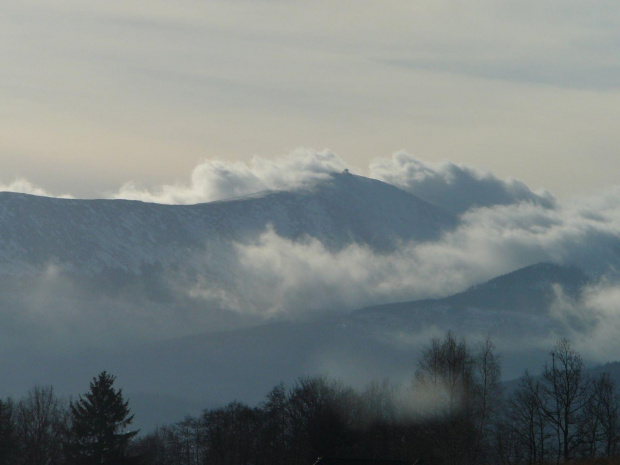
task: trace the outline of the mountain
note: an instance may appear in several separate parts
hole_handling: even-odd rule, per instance
[[[423,241],[435,238],[442,232],[455,226],[458,219],[444,210],[386,183],[346,173],[330,175],[327,179],[294,191],[265,192],[241,198],[195,205],[164,205],[122,200],[79,200],[50,198],[4,192],[0,196],[0,273],[14,275],[37,273],[52,265],[74,273],[100,273],[111,269],[139,273],[146,267],[160,266],[167,267],[185,265],[198,253],[203,254],[218,250],[235,242],[254,241],[270,225],[279,236],[291,239],[316,238],[329,248],[340,248],[352,243],[366,244],[378,250],[390,249],[399,241]]]
[[[513,338],[517,333],[530,338],[537,335],[543,337],[553,331],[562,332],[562,323],[557,321],[550,312],[550,308],[557,298],[560,290],[564,296],[574,300],[578,299],[583,288],[590,283],[590,278],[579,268],[562,266],[549,263],[539,263],[512,272],[448,297],[379,305],[358,310],[352,317],[386,327],[401,331],[424,326],[429,327],[458,328],[459,332],[467,332]]]
[[[574,299],[578,298],[583,287],[590,283],[590,279],[581,269],[549,263],[538,263],[500,276],[478,285],[473,286],[463,292],[440,299],[430,299],[373,306],[358,310],[357,314],[361,316],[379,315],[410,316],[412,312],[439,311],[445,312],[454,310],[459,311],[469,308],[490,311],[498,311],[517,312],[525,314],[541,315],[546,314],[549,307],[556,297],[557,286],[561,287],[563,294]]]

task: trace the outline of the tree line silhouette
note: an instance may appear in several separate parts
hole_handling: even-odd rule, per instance
[[[0,464],[108,464],[139,463],[147,465],[311,465],[321,456],[349,458],[405,460],[422,464],[489,464],[524,465],[577,462],[615,457],[620,439],[619,400],[615,383],[607,373],[591,377],[585,373],[581,357],[566,339],[559,340],[543,366],[542,375],[535,377],[526,371],[514,389],[506,393],[500,382],[501,365],[492,341],[472,345],[448,332],[443,338],[432,339],[421,354],[411,383],[404,387],[386,381],[373,382],[358,391],[328,376],[310,376],[298,378],[289,389],[283,384],[276,385],[257,407],[234,401],[224,406],[204,410],[201,414],[138,436],[130,428],[132,416],[120,390],[113,388],[114,377],[104,372],[91,382],[90,391],[75,402],[66,403],[56,397],[51,387],[36,387],[18,402],[0,400]]]

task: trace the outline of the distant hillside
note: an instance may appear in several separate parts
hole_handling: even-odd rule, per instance
[[[365,244],[379,250],[392,248],[400,240],[429,241],[457,224],[456,218],[442,209],[388,184],[379,181],[343,173],[331,175],[329,179],[291,192],[266,192],[238,199],[193,205],[163,205],[121,200],[78,200],[50,198],[4,192],[0,196],[0,273],[9,274],[35,273],[53,265],[65,270],[81,273],[98,273],[108,269],[120,269],[137,273],[145,266],[161,265],[165,267],[191,263],[194,253],[216,251],[234,241],[246,241],[254,239],[270,225],[278,235],[292,239],[314,237],[330,248],[338,248],[353,243]]]
[[[420,316],[425,312],[438,310],[444,313],[459,312],[468,309],[509,312],[530,313],[534,315],[545,315],[550,305],[555,298],[554,286],[560,286],[564,294],[572,298],[577,298],[583,287],[590,281],[587,275],[580,269],[573,267],[568,267],[547,263],[539,263],[511,272],[470,288],[465,291],[445,298],[421,300],[380,305],[364,308],[357,312],[360,317],[365,316],[378,315],[398,317],[413,317],[413,312]]]

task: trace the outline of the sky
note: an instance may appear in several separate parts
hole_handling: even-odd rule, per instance
[[[252,169],[269,162],[289,167],[300,148],[336,154],[343,165],[362,175],[371,175],[374,167],[391,163],[395,153],[406,153],[429,164],[451,163],[490,172],[501,179],[516,178],[535,191],[545,188],[559,199],[587,194],[620,182],[615,166],[620,139],[617,123],[620,119],[620,3],[609,0],[517,0],[425,1],[315,0],[143,1],[24,0],[0,3],[0,185],[11,190],[88,198],[117,197],[136,191],[163,192],[167,186],[192,186],[196,172],[208,167]]]

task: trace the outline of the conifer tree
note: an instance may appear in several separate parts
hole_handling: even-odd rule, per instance
[[[116,377],[104,371],[90,382],[90,391],[80,396],[78,401],[70,404],[70,415],[71,419],[70,440],[66,445],[67,457],[70,464],[83,465],[118,465],[126,463],[133,463],[126,455],[127,446],[131,439],[139,431],[127,431],[127,427],[131,424],[133,417],[128,406],[128,401],[124,401],[121,389],[115,390],[113,386]]]

